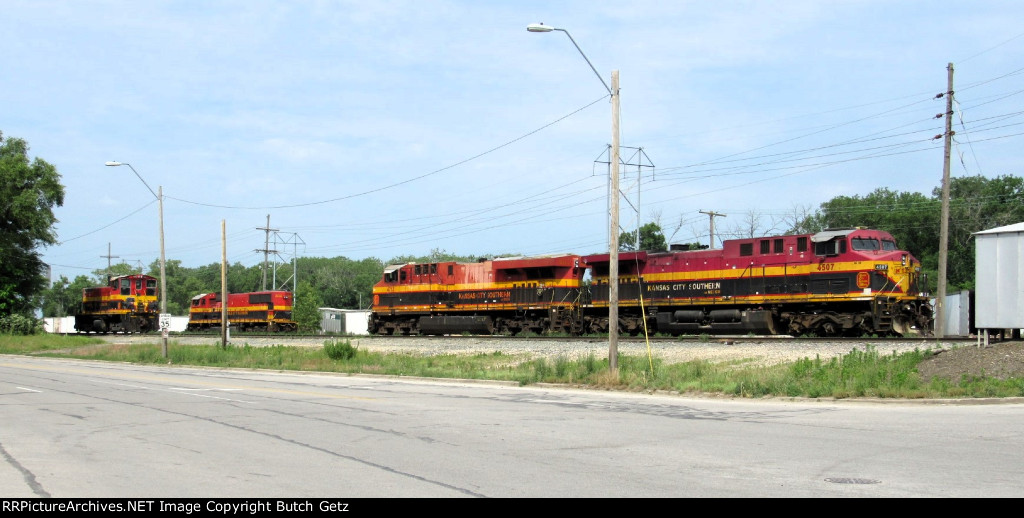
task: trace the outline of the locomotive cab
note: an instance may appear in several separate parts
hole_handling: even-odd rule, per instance
[[[930,300],[917,288],[921,278],[921,263],[908,251],[900,250],[890,233],[865,228],[827,229],[814,234],[785,235],[726,240],[716,249],[620,253],[618,330],[632,334],[644,331],[672,334],[775,334],[836,336],[929,334],[931,319]],[[584,256],[594,275],[593,304],[587,324],[593,332],[607,332],[609,299],[609,254]]]
[[[75,329],[81,333],[144,333],[157,329],[158,311],[156,279],[148,275],[134,274],[107,278],[107,285],[86,288],[82,291],[82,311],[75,315]]]

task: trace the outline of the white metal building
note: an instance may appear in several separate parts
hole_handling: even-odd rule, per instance
[[[1024,222],[1016,224],[1000,227],[975,233],[976,247],[976,271],[975,326],[979,331],[979,336],[984,336],[986,345],[988,341],[988,330],[1024,329]]]
[[[333,308],[319,308],[322,317],[321,324],[321,334],[337,334],[368,335],[368,319],[370,314],[370,310],[339,309]]]

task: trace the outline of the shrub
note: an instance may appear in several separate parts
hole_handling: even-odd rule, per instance
[[[17,314],[10,314],[12,315],[0,316],[0,334],[21,335],[32,335],[41,333],[45,331],[43,321],[38,319]]]
[[[351,345],[350,341],[338,341],[328,341],[324,342],[324,349],[328,357],[334,360],[347,360],[353,358],[356,352],[356,348]]]

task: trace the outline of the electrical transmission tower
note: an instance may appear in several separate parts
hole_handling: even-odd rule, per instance
[[[270,242],[270,232],[277,232],[278,229],[270,228],[270,216],[268,213],[266,227],[257,227],[258,230],[264,230],[266,234],[264,249],[256,249],[255,251],[264,253],[264,258],[262,272],[262,285],[261,289],[265,291],[267,282],[267,274],[269,258],[269,254],[273,253],[275,254],[278,252],[269,248]]]
[[[642,147],[634,147],[620,146],[620,171],[623,178],[630,178],[624,184],[620,183],[619,195],[633,210],[635,216],[628,226],[624,227],[620,225],[618,230],[620,234],[624,228],[631,228],[635,233],[635,249],[640,249],[640,231],[641,223],[640,200],[642,177],[645,168],[653,169],[654,165],[646,154]],[[611,154],[609,145],[594,162],[598,164],[605,164],[608,168],[607,176],[611,174],[611,163],[607,155]],[[632,150],[632,154],[627,157],[623,155],[623,150]],[[609,196],[608,214],[611,218],[611,196]],[[632,168],[635,168],[635,176],[631,174]]]
[[[286,237],[282,237],[282,234],[275,232],[274,237],[274,243],[276,248],[278,244],[287,245],[292,245],[293,250],[291,263],[293,267],[291,276],[283,281],[280,287],[277,284],[277,259],[281,256],[275,252],[275,259],[273,269],[273,284],[275,290],[280,289],[284,290],[290,283],[291,289],[289,290],[294,292],[297,286],[297,247],[300,242],[305,248],[305,243],[297,233],[291,233]]]

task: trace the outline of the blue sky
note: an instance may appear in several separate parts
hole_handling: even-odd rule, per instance
[[[611,142],[611,105],[603,84],[573,44],[574,39],[606,83],[615,69],[621,77],[622,228],[657,220],[671,242],[708,242],[710,217],[700,212],[716,212],[715,237],[783,231],[788,220],[838,195],[866,195],[878,187],[929,194],[942,183],[943,114],[948,62],[954,64],[955,115],[952,176],[1024,175],[1024,3],[1017,1],[636,1],[632,2],[314,1],[89,1],[4,0],[0,26],[5,48],[0,55],[0,132],[28,141],[31,155],[56,165],[67,191],[64,205],[56,209],[60,244],[44,249],[53,277],[87,275],[113,261],[147,265],[159,257],[159,210],[154,196],[128,167],[105,167],[105,161],[128,162],[154,191],[163,188],[166,257],[192,267],[221,262],[221,222],[225,222],[227,261],[249,265],[262,263],[268,214],[279,263],[299,257],[391,258],[440,250],[461,255],[600,253],[608,249],[608,147]],[[569,31],[540,34],[525,31],[535,21]]]

